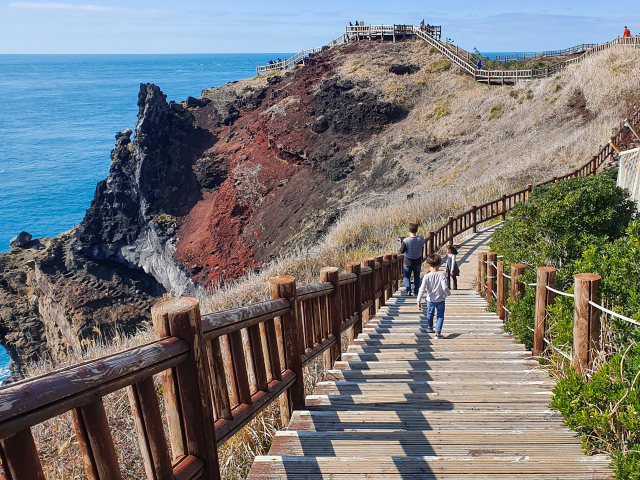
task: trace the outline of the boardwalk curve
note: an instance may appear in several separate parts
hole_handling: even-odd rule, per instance
[[[464,242],[459,253],[461,272],[460,288],[447,301],[443,341],[427,334],[424,317],[415,307],[415,297],[406,297],[400,290],[381,308],[316,389],[316,394],[306,397],[306,410],[294,412],[288,430],[277,433],[268,455],[257,457],[248,480],[329,478],[336,479],[384,478],[389,479],[457,479],[468,478],[611,479],[607,456],[583,456],[578,436],[564,426],[560,414],[549,409],[550,391],[555,383],[525,348],[503,331],[501,319],[485,310],[486,303],[473,289],[477,252],[486,251],[485,245],[493,230],[489,228]]]

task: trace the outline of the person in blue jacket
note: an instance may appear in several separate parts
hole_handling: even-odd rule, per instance
[[[478,69],[482,69],[482,63],[480,57],[477,62],[477,67]]]

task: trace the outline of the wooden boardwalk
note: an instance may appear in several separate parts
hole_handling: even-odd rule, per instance
[[[476,271],[476,253],[484,248],[491,229],[473,237],[463,244],[459,253],[461,272],[460,288],[447,300],[443,341],[426,332],[426,319],[416,308],[415,297],[406,297],[401,288],[376,315],[316,389],[316,394],[306,398],[307,411],[295,411],[287,431],[278,432],[268,455],[256,457],[249,479],[444,479],[612,479],[608,457],[582,455],[579,438],[563,425],[561,415],[549,409],[550,391],[554,383],[546,372],[536,368],[538,364],[524,347],[503,331],[501,320],[494,314],[485,312],[485,302],[471,289]]]

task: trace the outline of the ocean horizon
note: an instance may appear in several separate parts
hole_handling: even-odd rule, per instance
[[[8,252],[10,239],[25,230],[35,238],[55,236],[81,222],[93,198],[97,183],[107,177],[110,163],[110,153],[115,144],[115,134],[128,128],[135,129],[138,111],[137,98],[141,83],[153,83],[159,86],[170,100],[183,101],[189,96],[200,97],[202,90],[256,75],[256,67],[274,59],[289,57],[287,53],[248,54],[52,55],[0,55],[0,88],[5,102],[0,122],[0,252]],[[0,346],[0,381],[9,374],[9,357]]]

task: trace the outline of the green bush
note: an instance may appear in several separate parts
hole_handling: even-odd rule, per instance
[[[616,182],[604,174],[592,177],[579,178],[557,182],[533,189],[530,202],[517,204],[510,215],[510,220],[492,236],[491,249],[503,255],[506,264],[523,263],[530,268],[541,266],[552,266],[562,270],[558,274],[561,286],[563,279],[572,283],[573,272],[571,262],[580,258],[586,247],[601,238],[613,240],[622,236],[635,211],[635,203],[629,199],[627,190],[616,186]]]
[[[634,220],[635,204],[629,199],[628,192],[615,185],[616,171],[601,175],[564,181],[533,189],[530,203],[517,205],[507,223],[492,236],[491,249],[504,256],[505,264],[524,263],[529,267],[520,280],[527,283],[535,283],[535,268],[539,266],[553,266],[557,268],[557,289],[572,292],[574,273],[585,272],[599,273],[603,278],[599,290],[609,308],[640,321],[640,220]],[[616,478],[640,480],[640,327],[612,319],[613,338],[606,339],[610,347],[619,352],[612,356],[587,381],[570,369],[553,390],[552,407],[564,414],[567,424],[582,435],[584,449],[591,453],[604,452],[612,456]],[[553,305],[548,307],[547,338],[562,350],[569,351],[573,332],[573,299],[558,295]],[[504,327],[528,348],[532,348],[535,301],[535,288],[527,287],[524,297],[507,305],[512,314]]]
[[[583,445],[586,451],[611,453],[613,458],[612,466],[618,479],[640,479],[640,389],[638,383],[638,377],[640,373],[640,345],[634,345],[629,351],[615,355],[588,380],[584,379],[571,369],[567,377],[559,381],[553,392],[551,407],[563,413],[567,426],[583,434]]]

